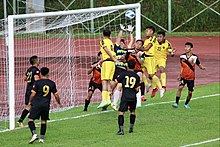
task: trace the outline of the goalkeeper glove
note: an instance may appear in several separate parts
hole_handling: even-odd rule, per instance
[[[120,30],[125,31],[127,31],[124,25],[122,24],[120,24]]]
[[[128,25],[127,31],[131,33],[133,32],[134,26],[130,25]]]

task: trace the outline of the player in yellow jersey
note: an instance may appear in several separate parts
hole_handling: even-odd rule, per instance
[[[117,58],[116,60],[116,55],[114,51],[114,45],[111,40],[110,38],[111,32],[110,30],[103,30],[103,40],[100,41],[100,50],[102,54],[102,68],[101,72],[102,88],[102,101],[100,104],[97,108],[101,108],[107,106],[111,104],[110,95],[111,90],[111,86],[110,81],[112,81],[115,70],[115,62],[118,62]]]
[[[155,44],[155,64],[156,62],[155,66],[157,70],[158,71],[160,72],[160,76],[162,87],[165,91],[166,89],[166,75],[165,71],[167,58],[167,54],[171,54],[169,55],[174,56],[174,54],[175,50],[172,47],[171,43],[167,40],[165,38],[165,32],[163,31],[159,31],[157,34],[157,40]],[[157,87],[154,85],[156,87],[151,87],[155,89]]]
[[[140,50],[143,50],[145,54],[145,58],[144,62],[142,66],[142,70],[145,72],[148,72],[149,78],[151,82],[153,88],[155,84],[159,89],[160,91],[160,97],[163,97],[164,93],[165,90],[163,89],[159,79],[155,74],[156,74],[155,63],[155,50],[154,45],[156,41],[156,37],[154,36],[155,30],[155,28],[151,26],[147,27],[146,28],[146,38],[147,38],[144,42],[143,48]],[[151,96],[152,97],[154,97],[156,92],[159,90],[157,89],[153,89]]]

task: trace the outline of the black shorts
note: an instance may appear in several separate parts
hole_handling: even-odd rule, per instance
[[[116,66],[114,75],[113,76],[113,81],[115,81],[122,72],[126,71],[126,70],[117,66]]]
[[[90,91],[94,92],[96,88],[97,89],[98,88],[102,93],[102,84],[98,84],[94,82],[91,80],[90,80],[89,84],[88,91]]]
[[[25,98],[25,105],[28,105],[30,96],[31,94],[31,89],[26,89]]]
[[[185,84],[187,84],[188,90],[193,92],[194,88],[194,80],[185,80],[185,79],[181,77],[180,81],[179,86],[185,86]]]
[[[129,101],[123,98],[122,98],[120,103],[119,110],[117,111],[124,112],[128,111],[128,106],[131,113],[132,112],[136,110],[136,108],[137,100]]]
[[[41,120],[49,120],[49,108],[50,110],[49,106],[45,106],[35,105],[31,107],[30,112],[30,116],[29,114],[28,118],[32,119],[36,120],[34,119],[39,119],[41,116]]]

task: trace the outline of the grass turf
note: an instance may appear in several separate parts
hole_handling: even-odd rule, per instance
[[[50,116],[51,120],[57,120],[63,118],[72,118],[69,119],[48,123],[48,126],[44,146],[95,146],[93,147],[102,146],[180,146],[204,141],[220,137],[220,113],[219,106],[220,102],[219,95],[215,96],[197,99],[190,102],[191,109],[185,109],[183,106],[185,98],[187,93],[187,89],[184,89],[179,107],[176,109],[171,107],[171,105],[175,99],[176,90],[167,91],[163,99],[160,99],[158,93],[154,99],[149,98],[146,102],[142,103],[142,107],[137,109],[137,116],[133,134],[128,134],[129,122],[129,113],[125,114],[125,136],[117,136],[116,133],[118,131],[117,118],[117,112],[111,110],[105,113],[96,114],[101,111],[96,109],[97,104],[90,104],[88,112],[82,112],[83,107],[77,107],[63,112],[51,113]],[[26,146],[31,136],[31,134],[28,128],[19,129],[8,132],[0,133],[0,141],[1,146]],[[220,94],[219,83],[209,85],[197,86],[193,94],[193,98],[215,94]],[[220,140],[202,145],[201,146],[220,146]],[[36,141],[33,146],[39,146],[40,144]],[[78,118],[76,116],[89,115],[84,117]],[[165,104],[157,104],[155,103],[168,102]],[[154,105],[143,106],[147,104],[152,104]],[[38,135],[40,129],[37,129]]]

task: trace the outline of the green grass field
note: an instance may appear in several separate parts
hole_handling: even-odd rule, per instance
[[[209,85],[197,86],[193,95],[193,99],[190,103],[191,108],[186,110],[183,106],[188,89],[184,89],[179,107],[176,109],[171,107],[171,105],[175,99],[176,90],[167,91],[163,99],[159,98],[159,94],[153,99],[149,98],[146,102],[142,103],[142,107],[137,109],[137,114],[135,126],[133,135],[128,133],[129,123],[129,113],[126,113],[125,118],[125,136],[117,136],[116,133],[118,131],[117,118],[117,112],[113,111],[109,108],[110,111],[103,112],[96,109],[98,104],[93,104],[89,106],[89,112],[83,112],[83,107],[81,106],[62,112],[51,113],[50,117],[53,122],[49,122],[45,140],[44,146],[52,147],[57,146],[63,147],[64,146],[95,146],[93,147],[102,146],[133,146],[137,147],[141,146],[150,147],[160,146],[167,147],[176,147],[205,141],[213,139],[220,138],[220,98],[219,100],[220,88],[219,83]],[[0,133],[0,146],[28,146],[27,142],[31,139],[31,134],[28,128],[21,129],[17,129],[12,131]],[[220,146],[220,140],[203,144],[198,146],[203,146],[207,147],[212,146]],[[31,146],[40,146],[39,142],[37,141]],[[37,129],[39,135],[39,129]]]

